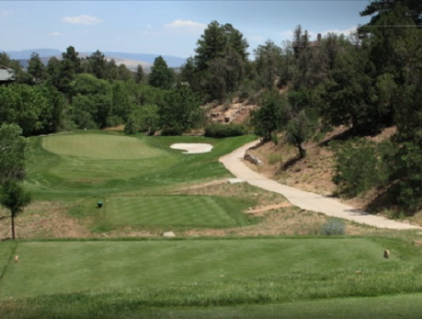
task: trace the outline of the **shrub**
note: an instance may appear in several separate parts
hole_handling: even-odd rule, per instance
[[[345,225],[343,220],[336,218],[331,218],[321,227],[320,234],[322,235],[329,236],[344,235],[345,233]]]
[[[383,145],[378,146],[374,143],[370,142],[365,139],[348,141],[341,145],[337,143],[332,144],[332,147],[335,152],[335,175],[333,178],[333,182],[338,185],[339,192],[347,196],[352,197],[364,192],[373,187],[381,185],[388,177],[388,165],[385,165],[384,160],[387,148]]]
[[[229,124],[225,125],[221,123],[215,123],[208,125],[205,129],[205,136],[208,137],[221,138],[239,136],[244,135],[247,133],[247,129],[245,125],[239,124]]]
[[[176,136],[183,135],[183,130],[181,128],[177,127],[167,127],[169,128],[164,128],[161,133],[161,136]]]

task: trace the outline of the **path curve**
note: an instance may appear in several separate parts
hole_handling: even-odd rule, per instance
[[[334,199],[313,193],[304,191],[278,183],[275,181],[267,178],[258,173],[251,170],[242,161],[244,155],[247,149],[257,144],[257,140],[249,143],[222,157],[219,160],[232,174],[250,184],[259,187],[263,189],[281,194],[286,197],[289,202],[298,207],[311,211],[320,212],[330,216],[345,219],[380,228],[407,230],[410,229],[422,229],[421,227],[411,225],[391,220],[383,217],[372,215],[362,211],[357,210]]]

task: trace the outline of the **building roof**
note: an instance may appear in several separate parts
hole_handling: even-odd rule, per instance
[[[14,81],[15,79],[15,74],[13,69],[4,66],[0,66],[0,82],[5,82]]]

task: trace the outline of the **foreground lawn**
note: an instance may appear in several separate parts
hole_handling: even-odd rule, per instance
[[[92,290],[103,291],[110,289],[129,289],[136,294],[161,294],[170,295],[170,303],[183,304],[191,298],[193,303],[231,303],[235,300],[252,301],[280,301],[360,294],[376,295],[382,292],[422,288],[422,273],[414,271],[422,264],[413,250],[400,251],[400,242],[392,240],[383,241],[360,238],[354,239],[219,239],[107,241],[40,241],[18,242],[14,253],[21,257],[16,265],[10,257],[10,247],[16,243],[1,243],[0,254],[5,260],[0,261],[0,265],[6,264],[0,282],[0,297],[19,297]],[[391,258],[386,261],[381,255],[386,244],[390,246]],[[195,297],[190,297],[192,291],[196,292]]]
[[[300,239],[276,238],[246,239],[225,239],[85,241],[37,241],[5,242],[0,244],[0,318],[8,318],[242,318],[420,318],[422,295],[403,295],[422,291],[422,266],[420,250],[399,239],[361,238],[306,238]],[[391,258],[387,260],[382,257],[384,247],[390,248]],[[19,263],[14,263],[11,257],[17,253],[20,257]]]

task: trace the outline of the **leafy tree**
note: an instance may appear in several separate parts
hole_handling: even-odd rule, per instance
[[[0,200],[0,204],[4,207],[10,210],[11,214],[11,221],[12,239],[15,239],[15,218],[18,213],[22,212],[24,207],[28,205],[31,201],[31,197],[29,193],[23,190],[23,189],[18,183],[14,181],[9,180],[1,185]]]
[[[48,84],[53,86],[58,89],[60,85],[60,61],[59,59],[55,57],[51,57],[48,61],[46,69],[47,74],[48,78],[47,82]]]
[[[137,67],[137,69],[135,75],[135,82],[137,83],[141,83],[144,79],[145,75],[142,65],[139,64]]]
[[[88,57],[87,70],[87,72],[92,74],[96,76],[99,79],[106,79],[107,77],[107,61],[105,58],[104,54],[103,54],[98,50],[97,50]]]
[[[279,78],[281,74],[282,64],[282,49],[276,45],[272,41],[268,40],[264,45],[260,45],[254,50],[256,70],[259,78],[260,85],[269,89],[273,88]]]
[[[256,135],[262,137],[263,141],[266,142],[271,140],[274,133],[276,133],[278,130],[286,125],[289,119],[286,112],[287,106],[287,102],[284,97],[280,95],[276,90],[272,90],[265,93],[262,98],[261,107],[255,111],[251,112],[251,122],[254,127]]]
[[[18,183],[24,179],[26,175],[25,170],[25,154],[26,140],[21,136],[22,130],[17,124],[2,124],[0,128],[0,204],[11,211],[12,233],[12,238],[15,239],[15,230],[14,219],[19,212],[30,202],[30,197],[28,193],[24,191]]]
[[[104,80],[98,79],[90,74],[80,74],[75,76],[75,80],[70,85],[70,90],[72,94],[72,103],[74,114],[76,124],[81,128],[102,128],[106,127],[108,123],[108,119],[112,112],[112,87],[110,83]]]
[[[59,76],[57,80],[57,87],[63,94],[70,95],[70,84],[74,79],[76,75],[81,73],[82,71],[81,61],[79,57],[79,53],[75,49],[73,46],[67,48],[66,52],[62,53],[62,59],[60,62]]]
[[[393,11],[398,4],[405,6],[409,9],[409,16],[411,17],[415,24],[420,25],[422,24],[422,2],[417,0],[371,0],[367,7],[359,14],[362,16],[371,16],[371,19],[369,23],[361,28],[361,32],[369,31],[369,33],[371,29],[367,26],[373,26],[377,24],[383,14]]]
[[[286,130],[286,134],[288,142],[296,147],[297,147],[299,154],[299,158],[304,158],[306,154],[306,150],[304,149],[303,144],[310,136],[310,122],[303,109],[299,114],[288,122]]]
[[[28,63],[28,66],[27,71],[30,76],[31,80],[32,78],[32,83],[36,84],[40,84],[45,80],[47,75],[46,73],[46,69],[44,65],[39,56],[39,54],[35,52],[31,54],[31,57]]]
[[[25,171],[25,153],[26,143],[25,139],[21,136],[22,130],[17,124],[7,124],[3,123],[0,128],[0,185],[5,184],[7,180],[18,181],[23,181],[26,176]]]
[[[161,106],[160,104],[158,112],[160,119],[160,126],[164,129],[172,129],[183,132],[189,129],[195,128],[202,124],[203,118],[203,110],[200,108],[201,102],[196,94],[187,86],[182,86],[181,88],[175,89],[168,92],[165,96],[164,102]]]
[[[174,81],[174,74],[172,70],[168,67],[165,61],[161,55],[155,59],[152,67],[151,68],[151,72],[149,76],[149,84],[154,87],[164,89],[170,89]]]
[[[0,86],[0,123],[15,123],[23,128],[23,135],[28,136],[39,133],[45,130],[47,117],[52,113],[52,106],[46,96],[46,91],[43,87],[37,86],[31,86],[24,84],[13,84],[8,86]]]
[[[126,82],[134,79],[134,76],[132,72],[127,68],[125,64],[120,64],[117,69],[117,80],[120,80]]]
[[[351,124],[355,134],[361,125],[366,124],[367,128],[376,129],[379,121],[385,114],[384,110],[378,108],[375,102],[376,98],[374,83],[374,68],[368,58],[367,53],[364,49],[357,49],[353,48],[346,53],[339,55],[336,59],[335,68],[329,74],[328,79],[325,84],[325,91],[323,94],[323,98],[326,103],[321,103],[321,114],[326,122],[334,126]]]

